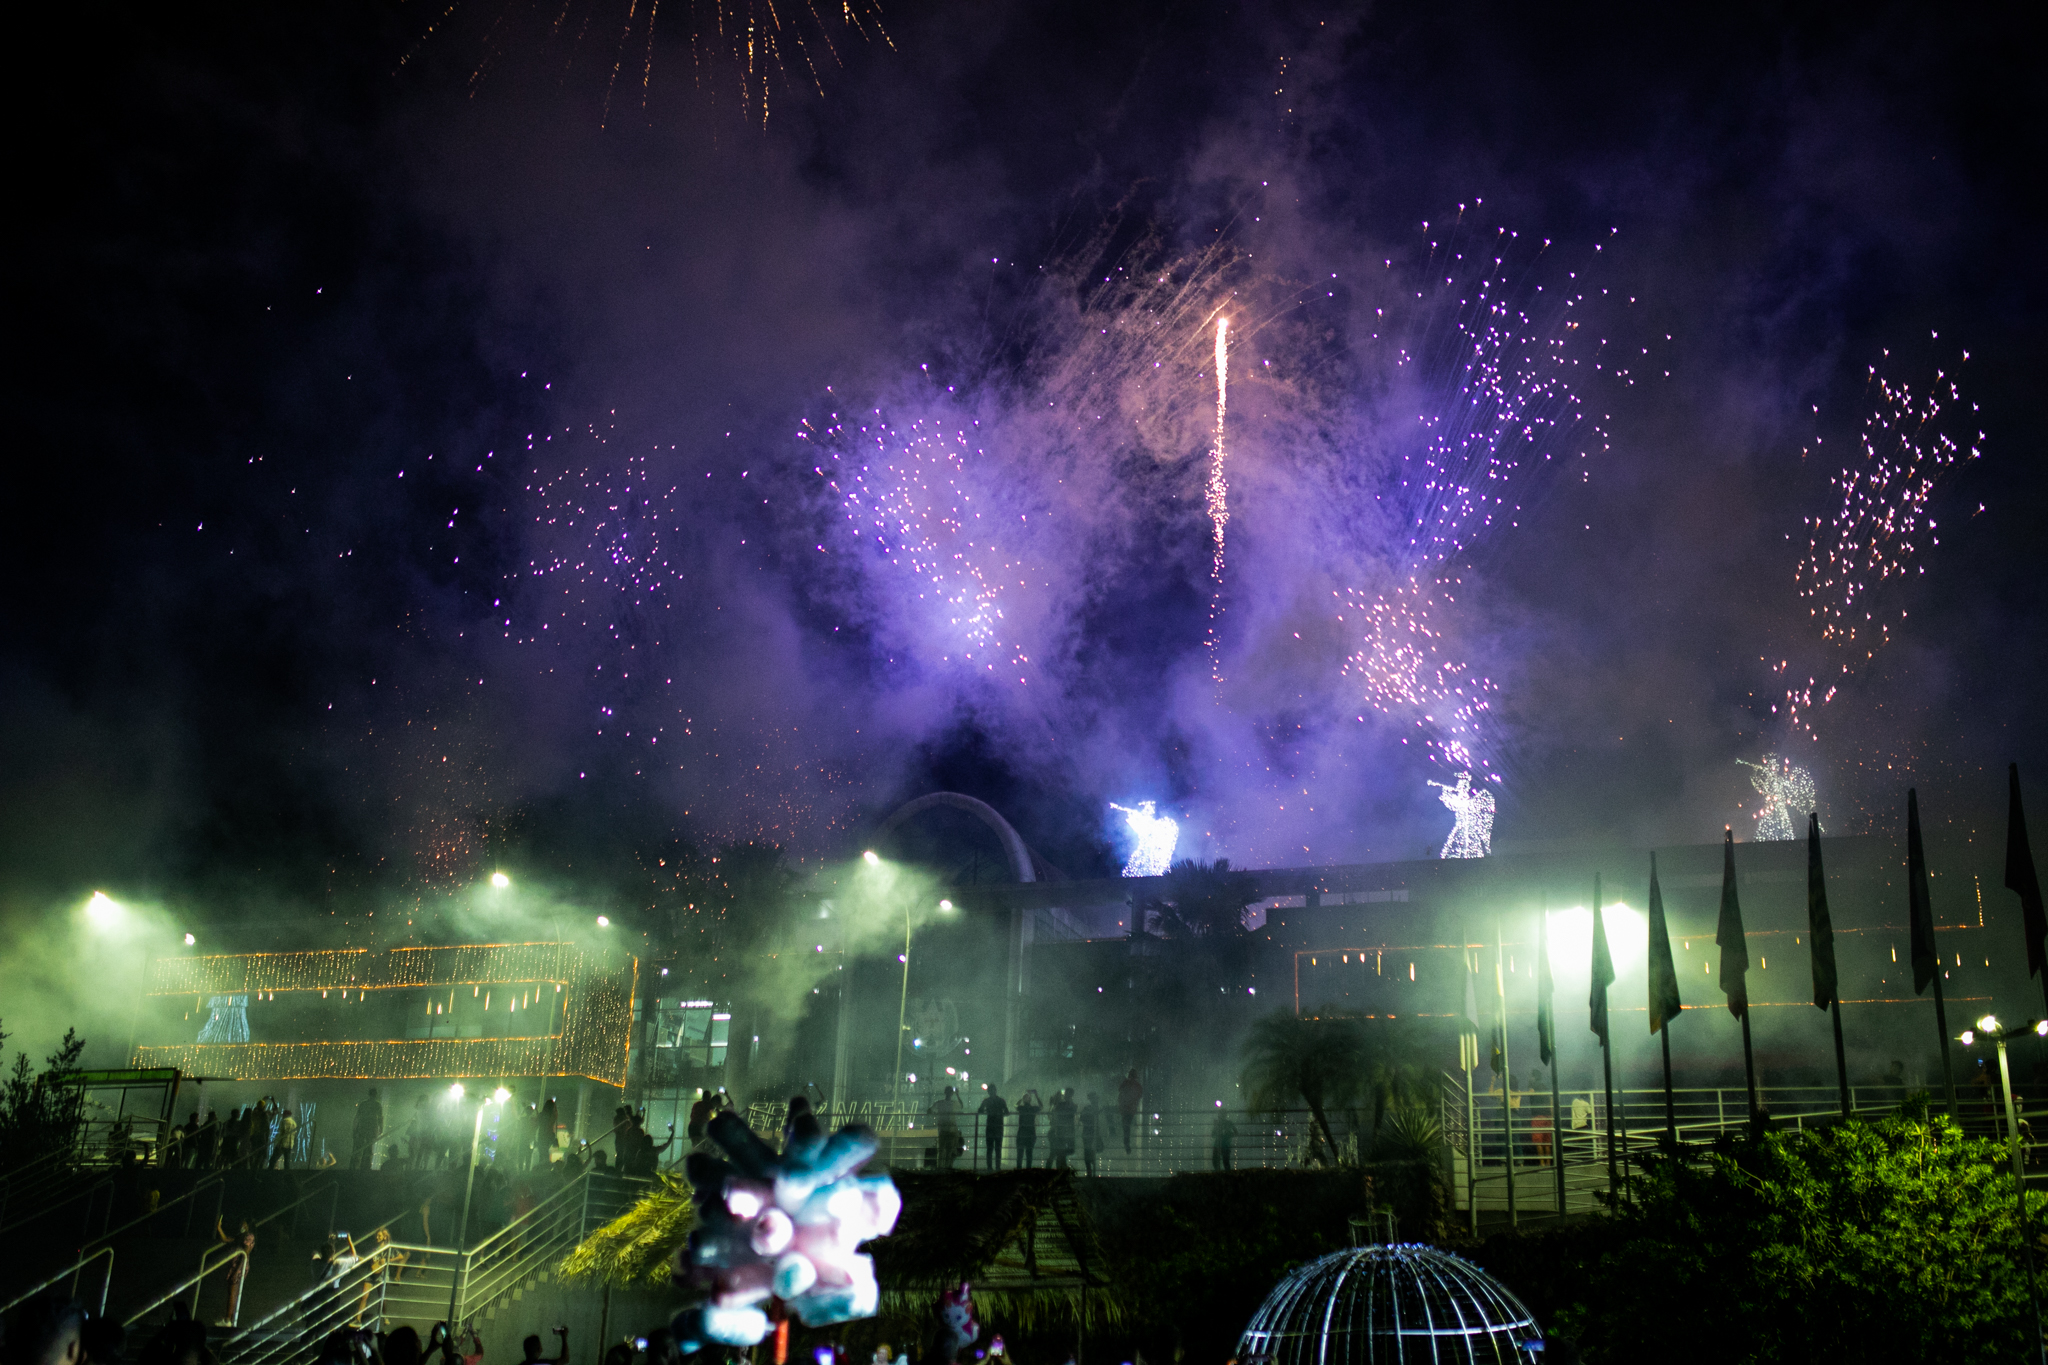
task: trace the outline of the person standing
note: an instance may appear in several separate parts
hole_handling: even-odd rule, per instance
[[[1038,1133],[1038,1122],[1044,1106],[1035,1088],[1029,1090],[1021,1097],[1016,1109],[1017,1126],[1016,1133],[1019,1167],[1025,1169],[1033,1167]]]
[[[241,1222],[237,1233],[232,1237],[225,1232],[222,1220],[217,1216],[215,1233],[221,1243],[237,1247],[242,1254],[233,1258],[227,1273],[227,1313],[216,1325],[232,1326],[238,1323],[240,1300],[257,1237],[247,1219]]]
[[[1081,1108],[1079,1118],[1085,1172],[1091,1178],[1097,1174],[1097,1162],[1101,1146],[1102,1111],[1096,1092],[1088,1092],[1086,1105]]]
[[[940,1169],[951,1171],[954,1167],[958,1156],[964,1148],[958,1125],[963,1109],[955,1087],[945,1086],[942,1096],[933,1102],[928,1111],[937,1118],[937,1156]]]
[[[1144,1087],[1134,1066],[1119,1084],[1117,1095],[1118,1110],[1121,1122],[1121,1134],[1124,1153],[1128,1156],[1133,1152],[1134,1129],[1142,1106]]]
[[[296,1153],[298,1121],[289,1109],[283,1111],[278,1122],[277,1135],[274,1146],[274,1165],[276,1169],[289,1169]]]
[[[1212,1154],[1212,1171],[1231,1171],[1233,1167],[1233,1145],[1237,1130],[1227,1111],[1219,1105],[1211,1132]]]
[[[377,1090],[373,1088],[367,1091],[366,1099],[357,1105],[351,1137],[351,1165],[355,1170],[372,1168],[375,1145],[383,1130],[383,1113]]]
[[[1075,1149],[1075,1130],[1077,1110],[1070,1090],[1063,1089],[1055,1094],[1051,1104],[1051,1114],[1049,1122],[1049,1165],[1062,1170],[1070,1169],[1069,1161]]]
[[[687,1116],[686,1138],[692,1149],[705,1140],[709,1120],[716,1111],[716,1100],[703,1089],[699,1089]]]
[[[990,1084],[987,1094],[977,1111],[983,1122],[983,1139],[987,1168],[991,1171],[1000,1170],[1005,1124],[1010,1108],[994,1086]]]

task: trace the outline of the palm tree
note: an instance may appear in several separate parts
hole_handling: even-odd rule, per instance
[[[1244,1084],[1253,1112],[1278,1113],[1298,1099],[1308,1108],[1313,1119],[1311,1156],[1317,1156],[1319,1142],[1326,1164],[1334,1165],[1338,1148],[1328,1117],[1328,1109],[1348,1103],[1365,1077],[1370,1059],[1366,1040],[1356,1022],[1347,1019],[1299,1016],[1284,1010],[1255,1022],[1244,1046],[1245,1061]]]

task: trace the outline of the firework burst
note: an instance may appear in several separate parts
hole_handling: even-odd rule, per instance
[[[1595,375],[1632,385],[1631,369],[1610,359],[1606,340],[1584,335],[1589,294],[1574,271],[1566,272],[1567,287],[1557,291],[1535,281],[1535,268],[1552,243],[1526,244],[1505,226],[1475,244],[1460,242],[1458,226],[1429,242],[1428,286],[1414,292],[1416,345],[1397,352],[1396,365],[1413,374],[1417,405],[1389,493],[1405,524],[1392,588],[1341,593],[1338,616],[1362,641],[1342,670],[1358,682],[1364,703],[1386,714],[1413,717],[1433,758],[1454,769],[1493,769],[1481,745],[1482,724],[1497,686],[1448,654],[1445,617],[1461,580],[1453,567],[1487,538],[1518,526],[1525,502],[1540,480],[1564,466],[1581,482],[1590,477],[1590,460],[1610,447],[1603,416],[1587,408],[1578,386]],[[1497,770],[1481,774],[1498,783]]]
[[[1985,433],[1977,426],[1978,404],[1966,401],[1950,368],[1937,369],[1931,382],[1922,387],[1890,380],[1871,365],[1866,382],[1871,405],[1859,432],[1854,454],[1829,477],[1838,499],[1833,513],[1804,518],[1807,548],[1794,569],[1794,586],[1823,642],[1838,653],[1833,666],[1810,674],[1803,684],[1788,677],[1783,711],[1790,727],[1813,736],[1812,714],[1838,696],[1841,682],[1890,643],[1909,613],[1902,600],[1908,583],[1926,574],[1926,553],[1941,543],[1933,502],[1937,490],[1964,466],[1981,458]],[[1790,661],[1782,661],[1775,672],[1788,673]],[[1812,457],[1820,441],[1801,454]]]

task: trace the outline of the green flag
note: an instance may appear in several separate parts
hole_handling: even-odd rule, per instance
[[[1814,1003],[1817,1008],[1828,1009],[1837,997],[1838,983],[1833,941],[1833,932],[1826,890],[1817,813],[1810,813],[1808,861],[1808,904]]]
[[[1593,919],[1591,977],[1589,1005],[1591,1031],[1605,1043],[1609,1040],[1608,987],[1616,978],[1602,914],[1600,877],[1596,874],[1595,895],[1592,910]]]
[[[1649,896],[1648,960],[1650,1029],[1653,1034],[1680,1016],[1682,1006],[1676,972],[1669,945],[1669,936],[1656,866],[1656,858],[1653,852]]]
[[[1748,1005],[1746,991],[1747,951],[1733,862],[1733,841],[1731,828],[1724,833],[1724,874],[1716,939],[1721,955],[1719,985],[1727,998],[1728,1008],[1738,1019],[1746,1016]]]
[[[1908,789],[1908,875],[1910,944],[1916,994],[1922,994],[1940,969],[1939,953],[1935,941],[1927,873],[1915,789]]]
[[[2048,964],[2048,912],[2044,912],[2043,898],[2027,835],[2016,763],[2009,765],[2009,815],[2004,885],[2020,898],[2030,975],[2040,975]]]
[[[1540,1058],[1545,1065],[1552,1064],[1554,1053],[1554,1009],[1553,1005],[1554,985],[1548,945],[1548,913],[1539,911],[1538,1007],[1537,1024]]]

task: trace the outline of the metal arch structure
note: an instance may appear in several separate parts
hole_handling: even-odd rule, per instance
[[[978,818],[995,833],[1002,846],[1016,880],[1025,883],[1042,880],[1040,872],[1044,862],[1025,843],[1013,826],[995,808],[980,800],[958,792],[932,792],[907,802],[886,818],[877,828],[878,835],[890,833],[910,818],[927,810],[941,808],[961,810]]]
[[[1543,1330],[1516,1296],[1475,1264],[1422,1243],[1372,1244],[1333,1253],[1291,1272],[1270,1294],[1241,1335],[1236,1357],[1248,1365],[1396,1365],[1416,1359],[1445,1365],[1532,1365],[1542,1350]]]
[[[965,794],[940,791],[917,797],[895,810],[877,828],[877,834],[887,834],[917,814],[931,809],[948,808],[963,811],[978,818],[998,837],[1017,882],[1026,883],[1060,879],[1060,874],[1035,853],[1002,814],[985,802]],[[1032,913],[1020,906],[1010,910],[1002,1081],[1007,1086],[1015,1075],[1022,999],[1029,987],[1029,961],[1033,938]],[[835,1097],[843,1087],[843,1042],[842,1059],[835,1069]],[[843,999],[840,1038],[847,1038],[851,1020],[846,1017]]]

